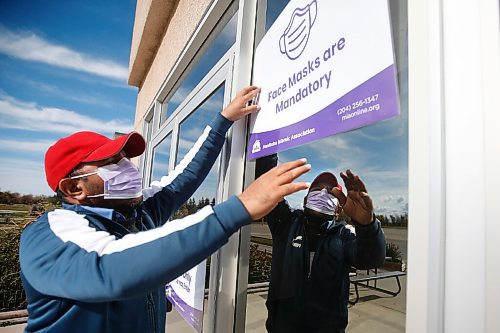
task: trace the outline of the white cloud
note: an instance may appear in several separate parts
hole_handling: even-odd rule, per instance
[[[134,126],[127,120],[114,119],[105,121],[80,114],[73,111],[56,108],[38,106],[34,103],[20,101],[4,94],[0,94],[0,114],[2,121],[0,124],[0,128],[18,129],[32,131],[37,131],[45,133],[59,133],[70,134],[78,131],[89,130],[112,135],[115,131],[120,132],[129,132]]]
[[[352,136],[336,136],[323,139],[318,142],[283,152],[278,155],[281,163],[301,157],[307,157],[312,166],[311,171],[297,180],[311,182],[317,174],[326,170],[338,175],[342,170],[351,169],[362,178],[373,200],[376,214],[402,214],[407,211],[408,200],[407,195],[408,170],[406,165],[388,164],[385,170],[372,162],[375,155],[383,153],[379,151],[372,151],[365,148],[354,140]],[[305,192],[300,192],[286,197],[293,208],[301,208]],[[338,177],[339,184],[344,185],[342,180]]]
[[[61,88],[63,87],[48,84],[38,81],[32,80],[21,74],[15,74],[12,79],[27,87],[34,89],[47,95],[57,96],[57,98],[63,100],[63,99],[85,104],[90,105],[108,108],[125,109],[129,108],[131,106],[124,103],[117,104],[117,101],[111,100],[106,96],[99,94],[96,95],[94,91],[93,95],[83,94],[74,90],[67,90],[68,87]],[[115,86],[119,86],[119,85],[114,82]],[[120,87],[124,87],[124,84]]]
[[[103,59],[91,56],[71,49],[65,46],[52,43],[30,32],[14,32],[4,27],[0,26],[0,53],[16,58],[28,61],[40,62],[54,66],[92,74],[116,80],[126,81],[128,76],[128,68],[111,60]]]
[[[45,152],[54,142],[49,140],[27,141],[14,140],[0,139],[0,150],[8,151],[23,152],[27,152],[38,153]]]

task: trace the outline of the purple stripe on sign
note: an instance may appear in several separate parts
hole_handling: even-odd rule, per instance
[[[248,156],[251,160],[311,142],[335,134],[344,132],[378,122],[395,116],[399,114],[399,106],[395,75],[395,66],[391,65],[315,114],[297,123],[271,131],[251,134],[248,146]]]
[[[203,322],[203,311],[194,308],[190,306],[181,299],[169,285],[167,287],[167,296],[168,300],[172,303],[174,307],[178,312],[184,318],[188,324],[196,330],[196,332],[202,332]]]

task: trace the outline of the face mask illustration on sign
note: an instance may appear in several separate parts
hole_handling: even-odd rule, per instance
[[[316,0],[314,0],[309,4],[302,8],[296,8],[293,13],[287,27],[281,37],[279,43],[281,53],[286,54],[289,59],[294,60],[298,58],[301,55],[305,48],[309,39],[310,31],[316,19],[317,13],[317,4]]]

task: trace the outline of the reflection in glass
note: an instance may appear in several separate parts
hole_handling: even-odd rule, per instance
[[[396,61],[398,70],[398,83],[401,115],[395,118],[349,132],[335,135],[316,142],[278,153],[279,164],[306,156],[313,169],[296,181],[311,182],[320,172],[327,171],[336,174],[341,185],[345,187],[339,175],[343,171],[351,169],[362,177],[372,198],[377,217],[382,223],[387,243],[386,263],[378,272],[405,269],[407,256],[408,194],[408,87],[407,0],[390,0],[391,17]],[[360,301],[349,309],[349,323],[347,327],[349,332],[377,331],[405,331],[406,296],[406,276],[399,278],[403,289],[397,296],[392,296],[365,288],[360,289]],[[267,315],[265,304],[272,257],[272,239],[266,220],[252,223],[252,232],[250,250],[248,299],[247,304],[246,327],[264,332]],[[267,31],[288,3],[288,0],[268,0],[267,5],[265,30]],[[293,209],[302,209],[306,190],[285,198]],[[376,286],[392,290],[398,290],[395,278],[377,280]],[[380,313],[380,317],[367,316],[363,309],[368,307]],[[356,297],[352,283],[349,294],[352,302]],[[392,318],[387,320],[377,318]],[[369,285],[374,286],[373,280]],[[370,327],[366,326],[369,321]]]
[[[169,168],[169,161],[171,142],[171,134],[169,134],[153,149],[153,159],[152,170],[151,181],[158,180],[163,176],[168,174]]]
[[[193,146],[206,127],[216,115],[222,110],[224,101],[224,85],[222,85],[214,91],[211,96],[207,99],[184,120],[180,125],[178,146],[176,160],[176,164],[180,163],[185,156]],[[214,164],[206,178],[190,199],[174,213],[173,218],[178,219],[197,212],[200,209],[207,205],[215,205],[217,190],[218,172],[219,157]],[[205,284],[204,288],[208,288],[210,272],[210,256],[207,260],[188,272],[198,282]],[[177,310],[175,310],[169,318],[175,319],[175,324],[167,321],[169,330],[183,332],[188,332],[193,331],[187,322],[179,318]],[[198,312],[196,316],[196,326],[198,331],[202,330],[202,325],[201,321],[208,319],[206,310],[201,319]],[[196,295],[196,299],[200,300],[203,296]],[[206,299],[200,303],[206,306]],[[192,285],[198,285],[194,281]],[[204,273],[204,282],[202,273]]]
[[[224,98],[224,86],[220,86],[205,102],[201,105],[185,120],[181,123],[180,128],[179,142],[176,161],[176,164],[180,162],[216,114],[222,111]],[[209,203],[215,201],[215,194],[217,187],[217,169],[219,158],[217,160],[203,183],[193,195],[190,201],[194,199],[196,201],[209,199]]]
[[[235,42],[236,38],[237,12],[233,16],[213,41],[194,67],[184,79],[171,98],[164,102],[161,117],[161,124],[165,121],[168,115],[172,113],[189,94],[202,79],[222,57],[230,48]]]
[[[289,2],[289,0],[268,0],[267,3],[266,20],[265,29],[267,32],[281,12],[286,6]]]

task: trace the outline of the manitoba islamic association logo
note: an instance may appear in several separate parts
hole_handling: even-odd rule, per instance
[[[279,40],[280,52],[286,55],[291,60],[297,59],[303,52],[308,42],[311,29],[316,19],[317,13],[317,0],[314,0],[303,8],[296,8],[292,14],[288,25]]]
[[[253,145],[252,148],[252,153],[254,154],[261,151],[261,147],[260,140],[256,140]]]

